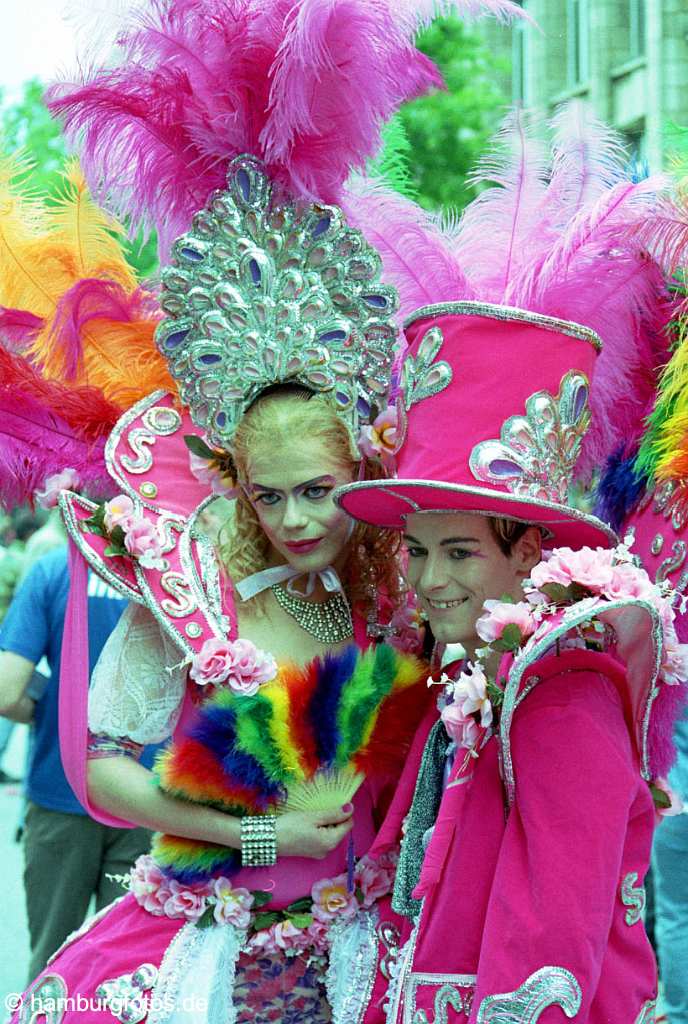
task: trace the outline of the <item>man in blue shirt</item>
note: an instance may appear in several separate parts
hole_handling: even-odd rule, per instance
[[[35,978],[64,939],[84,921],[91,898],[95,894],[97,910],[124,893],[120,884],[109,876],[126,874],[135,859],[150,847],[150,833],[144,829],[115,829],[92,820],[78,802],[65,777],[60,755],[58,731],[58,690],[63,628],[69,585],[66,547],[61,547],[38,559],[18,588],[0,628],[0,714],[15,721],[32,722],[34,729],[26,787],[28,803],[24,834],[25,871],[24,880],[32,956],[28,978]],[[118,594],[95,576],[89,576],[89,638],[90,672],[127,603]],[[34,701],[35,667],[45,656],[52,675],[42,695]],[[155,751],[146,750],[142,761],[149,766]]]

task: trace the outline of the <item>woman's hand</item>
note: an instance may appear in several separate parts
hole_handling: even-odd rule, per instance
[[[323,860],[339,844],[353,827],[352,806],[347,804],[345,808],[330,812],[319,812],[291,811],[278,816],[276,827],[277,849],[278,856],[297,856]]]

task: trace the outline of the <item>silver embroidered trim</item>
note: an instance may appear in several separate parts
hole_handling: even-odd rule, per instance
[[[656,1024],[657,1001],[653,999],[646,1002],[643,1006],[634,1024]]]
[[[385,1007],[386,1017],[386,1024],[397,1024],[413,962],[418,934],[418,924],[416,924],[406,942],[399,951],[395,961],[390,966],[390,972],[391,976],[386,995]]]
[[[525,415],[513,415],[504,422],[499,438],[482,441],[474,446],[469,457],[469,468],[477,480],[505,487],[517,496],[568,504],[570,483],[584,437],[590,424],[590,413],[588,408],[589,382],[584,373],[568,372],[561,380],[557,397],[544,390],[533,394],[525,402]]]
[[[601,613],[632,607],[642,609],[649,615],[652,625],[652,638],[654,653],[652,674],[648,682],[648,693],[643,716],[640,743],[641,776],[646,780],[650,779],[648,740],[649,725],[653,704],[658,692],[656,684],[661,666],[663,641],[663,631],[657,610],[645,600],[629,598],[616,601],[606,601],[594,607],[580,611],[575,604],[569,608],[556,628],[523,649],[515,658],[505,688],[500,723],[500,739],[505,787],[508,804],[512,807],[515,797],[515,784],[510,738],[513,715],[518,703],[520,683],[526,671],[544,655],[567,632],[585,622],[591,621]]]
[[[421,307],[405,320],[403,325],[405,329],[419,320],[436,316],[457,314],[481,316],[502,321],[511,321],[528,323],[541,328],[587,341],[599,352],[603,346],[601,339],[592,329],[576,323],[513,307],[470,301],[462,301],[433,304]]]
[[[67,1008],[68,988],[65,980],[59,973],[51,972],[41,977],[29,987],[23,995],[18,1015],[18,1024],[35,1024],[39,1021],[43,1024],[60,1024],[65,1014]]]
[[[503,505],[516,504],[532,508],[533,514],[529,516],[514,514],[508,506],[503,514],[509,518],[522,523],[554,526],[560,523],[579,522],[590,526],[603,533],[614,547],[620,542],[618,536],[606,523],[594,516],[575,508],[544,500],[538,501],[525,497],[481,487],[445,483],[433,480],[415,479],[395,479],[391,481],[383,480],[363,481],[344,485],[333,492],[334,501],[343,509],[342,499],[352,492],[366,490],[383,490],[408,507],[398,513],[398,521],[379,524],[389,528],[402,528],[407,514],[447,514],[448,508],[423,508],[399,488],[407,487],[414,489],[448,491],[488,499],[493,503],[496,497]],[[462,509],[461,514],[493,517],[495,510]],[[540,508],[559,513],[560,517],[542,520],[536,513]],[[365,519],[361,513],[349,513],[356,519],[377,523],[377,520]]]
[[[58,498],[59,509],[68,533],[91,568],[115,590],[124,597],[139,604],[145,604],[144,598],[140,591],[126,582],[123,578],[119,577],[86,541],[84,534],[79,525],[80,521],[75,514],[74,508],[78,507],[92,514],[98,506],[73,492],[62,491]]]
[[[434,973],[414,973],[409,976],[404,1013],[404,1024],[447,1024],[449,1006],[457,1013],[463,1013],[466,1017],[470,1016],[475,992],[476,976],[472,974]],[[432,1022],[425,1010],[416,1008],[416,998],[420,987],[431,985],[437,988],[434,1000]],[[467,990],[461,993],[461,989]]]
[[[620,891],[620,897],[623,904],[627,909],[625,916],[625,921],[627,925],[632,926],[641,921],[646,903],[646,892],[643,885],[638,886],[638,872],[632,872],[627,874],[621,882]]]
[[[215,192],[204,209],[195,215],[192,229],[173,244],[171,265],[162,272],[161,305],[168,317],[156,328],[156,342],[180,388],[181,399],[214,446],[227,449],[244,412],[263,390],[273,384],[292,381],[333,396],[335,406],[356,440],[361,424],[371,422],[386,403],[397,330],[393,319],[399,300],[393,288],[380,283],[381,259],[359,231],[348,228],[338,207],[289,203],[255,157],[243,154],[229,164],[226,190]]]
[[[95,990],[95,995],[117,1020],[122,1024],[138,1024],[145,1019],[148,1013],[148,1001],[145,994],[153,988],[157,980],[158,970],[153,964],[144,963],[133,972],[101,982]]]
[[[417,349],[415,356],[407,355],[403,362],[401,378],[401,388],[404,398],[404,405],[407,411],[415,404],[445,389],[451,382],[453,375],[452,369],[448,362],[444,361],[435,362],[444,341],[441,329],[433,327],[426,332]]]
[[[580,1009],[582,994],[580,986],[574,975],[565,968],[554,966],[545,966],[530,975],[524,983],[513,992],[488,996],[483,999],[478,1012],[476,1024],[535,1024],[547,1008],[556,1005],[562,1009],[566,1017],[572,1019]]]
[[[327,995],[332,1011],[333,1024],[361,1024],[371,997],[378,965],[378,929],[379,918],[377,908],[369,911],[361,911],[350,921],[337,920],[330,926],[328,934],[330,942],[329,963],[325,980]]]

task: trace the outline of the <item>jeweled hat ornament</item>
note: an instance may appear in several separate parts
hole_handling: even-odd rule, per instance
[[[651,355],[661,364],[661,332],[671,319],[672,306],[660,269],[676,260],[676,247],[667,246],[655,214],[668,184],[663,177],[636,182],[625,177],[623,153],[616,138],[577,106],[562,111],[555,120],[551,173],[530,125],[521,113],[511,114],[476,179],[494,181],[466,210],[457,231],[444,239],[434,301],[409,316],[405,327],[408,344],[397,400],[406,420],[397,457],[398,479],[356,483],[339,490],[337,500],[348,513],[363,521],[401,530],[409,513],[455,511],[506,517],[542,526],[548,546],[611,545],[616,535],[602,520],[572,505],[571,488],[577,475],[589,477],[644,413],[644,402],[629,385],[635,376],[647,374]]]

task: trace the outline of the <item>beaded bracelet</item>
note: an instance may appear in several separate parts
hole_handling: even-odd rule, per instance
[[[240,831],[242,866],[249,867],[258,867],[275,865],[277,857],[276,828],[276,814],[254,816],[246,816],[241,819],[241,827]]]

